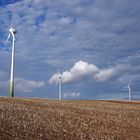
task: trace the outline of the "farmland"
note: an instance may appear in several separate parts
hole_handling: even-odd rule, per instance
[[[16,98],[0,97],[0,140],[61,140],[120,140],[140,140],[140,102],[113,101],[75,100],[66,100],[62,101],[42,99],[32,99]]]

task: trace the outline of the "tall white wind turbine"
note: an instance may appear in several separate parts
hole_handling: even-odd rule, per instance
[[[131,84],[133,82],[129,81],[128,86],[128,91],[129,97],[129,101],[131,101],[131,93],[132,95]]]
[[[62,77],[59,71],[58,73],[57,83],[58,85],[58,90],[59,96],[59,100],[62,100]]]
[[[14,97],[14,66],[15,52],[15,35],[17,32],[17,31],[14,27],[13,29],[14,15],[13,17],[11,26],[9,30],[9,34],[7,38],[7,43],[9,40],[11,36],[12,38],[12,50],[11,65],[11,69],[10,84],[10,97]]]

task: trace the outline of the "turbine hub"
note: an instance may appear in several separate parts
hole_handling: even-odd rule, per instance
[[[17,32],[17,30],[13,28],[10,28],[9,31],[10,32],[14,34],[18,33]]]

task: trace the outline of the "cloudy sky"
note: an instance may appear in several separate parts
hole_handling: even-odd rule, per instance
[[[0,96],[9,96],[9,86],[11,57],[11,38],[7,44],[6,39],[8,35],[8,31],[12,21],[13,13],[15,13],[14,26],[18,32],[16,35],[15,68],[15,96],[22,97],[56,98],[58,98],[58,89],[57,80],[59,76],[58,71],[61,73],[62,81],[62,90],[64,99],[128,99],[128,89],[127,85],[130,80],[132,81],[132,99],[140,99],[140,1],[136,0],[132,2],[132,0],[70,0],[0,0]]]

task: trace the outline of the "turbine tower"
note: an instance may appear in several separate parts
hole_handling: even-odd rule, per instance
[[[13,28],[13,27],[14,15],[13,18],[11,26],[9,30],[9,34],[7,38],[7,43],[10,38],[12,35],[12,49],[11,64],[11,69],[10,84],[10,97],[14,97],[14,66],[15,52],[15,35],[17,32],[17,30]]]
[[[132,95],[131,86],[131,81],[129,81],[128,86],[129,97],[129,101],[131,101],[131,93]]]
[[[60,73],[58,71],[58,80],[57,78],[58,90],[59,96],[59,100],[62,100],[62,78]]]

